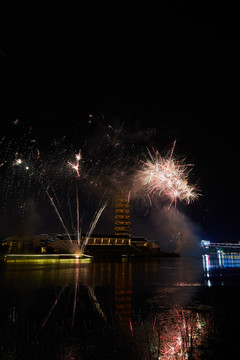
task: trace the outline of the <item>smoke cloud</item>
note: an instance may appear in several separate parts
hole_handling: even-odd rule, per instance
[[[40,217],[38,213],[37,212],[35,203],[33,199],[28,199],[26,203],[26,214],[22,226],[21,224],[20,235],[25,239],[31,239],[32,235],[36,232],[40,223]]]
[[[183,256],[198,256],[200,253],[200,237],[201,231],[200,227],[196,224],[185,214],[183,212],[172,206],[169,208],[161,204],[154,204],[150,212],[145,217],[136,221],[138,232],[142,232],[142,236],[144,234],[150,239],[154,240],[159,243],[161,250],[171,252],[176,252]]]

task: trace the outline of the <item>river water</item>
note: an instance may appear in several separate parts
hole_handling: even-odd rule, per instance
[[[0,268],[0,318],[0,359],[60,359],[65,360],[106,359],[134,359],[138,360],[177,359],[237,359],[239,352],[239,329],[240,269],[232,256],[230,267],[216,259],[204,256],[197,258],[177,258],[130,262],[58,264],[3,263]]]

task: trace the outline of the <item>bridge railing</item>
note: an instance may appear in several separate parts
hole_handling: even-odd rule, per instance
[[[211,243],[210,241],[202,240],[201,243],[201,247],[207,248],[211,247],[212,248],[222,247],[220,248],[229,248],[229,247],[233,248],[237,249],[236,248],[240,249],[240,243]]]

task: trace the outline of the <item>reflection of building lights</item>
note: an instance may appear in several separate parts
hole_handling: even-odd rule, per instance
[[[222,251],[218,250],[217,252],[218,256],[219,265],[220,267],[224,264],[222,264],[222,259],[221,254],[222,256]]]
[[[203,260],[204,270],[209,271],[210,263],[210,259],[209,255],[205,254],[203,258]]]

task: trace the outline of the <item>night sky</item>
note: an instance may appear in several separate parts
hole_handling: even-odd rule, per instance
[[[55,151],[59,151],[59,159],[64,159],[81,149],[84,156],[96,161],[105,156],[104,144],[107,132],[114,140],[120,129],[121,162],[128,153],[134,157],[152,147],[165,152],[176,139],[175,154],[184,156],[187,162],[195,165],[190,175],[192,181],[197,183],[202,192],[199,200],[189,205],[180,204],[179,209],[194,225],[200,238],[218,241],[239,242],[239,230],[239,104],[239,26],[235,8],[141,6],[132,3],[128,5],[103,6],[91,5],[78,9],[71,8],[41,9],[12,9],[3,14],[0,49],[1,76],[0,137],[2,142],[0,163],[6,160],[6,145],[11,143],[11,150],[17,148],[16,144],[30,141],[34,139],[41,154],[46,158],[56,142]],[[1,237],[16,233],[24,220],[23,214],[10,216],[10,210],[14,208],[15,189],[9,196],[10,205],[6,205],[6,199],[1,195],[5,210],[0,211]],[[33,204],[37,217],[46,218],[38,222],[33,232],[49,232],[60,229],[53,210],[41,200]],[[149,220],[143,217],[141,209],[135,208],[133,226],[135,234],[155,237],[148,228]],[[91,212],[95,205],[93,193],[82,185],[82,195]],[[10,160],[0,167],[1,184],[12,179],[7,169]],[[98,231],[112,231],[108,221],[109,209],[99,226]],[[141,224],[146,219],[146,228]],[[141,223],[140,231],[135,228]],[[111,155],[118,158],[117,152]],[[68,186],[73,183],[72,176]],[[69,149],[63,154],[63,148]],[[2,187],[1,194],[6,191]]]

